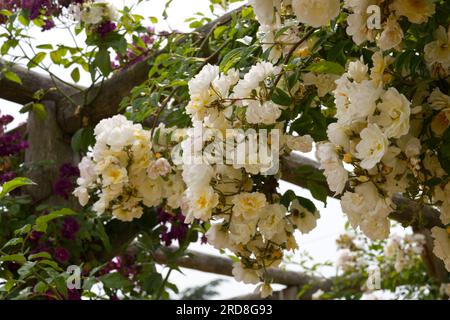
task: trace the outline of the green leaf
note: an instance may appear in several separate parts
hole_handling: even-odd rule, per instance
[[[11,239],[2,247],[5,248],[9,246],[16,246],[14,245],[22,244],[23,242],[23,238],[13,238]]]
[[[29,69],[36,67],[43,61],[46,56],[46,53],[42,52],[39,52],[33,57],[27,65]]]
[[[50,44],[44,44],[36,46],[36,48],[46,50],[44,49],[51,50],[53,49],[53,46]]]
[[[8,255],[0,256],[0,261],[5,262],[16,262],[20,264],[24,264],[26,261],[26,259],[24,255],[22,254],[11,254],[13,255]]]
[[[290,96],[285,92],[279,88],[275,88],[274,92],[272,96],[272,101],[279,105],[284,106],[290,106],[292,102],[292,100]]]
[[[72,71],[71,76],[75,83],[77,83],[80,79],[80,72],[78,67],[77,67]]]
[[[46,291],[48,287],[48,286],[45,282],[41,281],[39,281],[34,287],[34,292],[38,293],[42,293],[46,292]]]
[[[39,119],[43,120],[46,118],[47,114],[46,109],[44,105],[40,103],[33,103],[32,107],[32,111],[36,114]]]
[[[119,273],[117,272],[113,272],[115,273],[110,273],[106,275],[101,278],[102,283],[108,288],[115,289],[121,289],[131,287],[132,285],[131,281]]]
[[[22,82],[19,76],[15,73],[9,70],[8,70],[3,73],[6,79],[7,79],[18,84],[22,85]]]
[[[46,232],[47,228],[49,222],[53,220],[64,216],[75,215],[77,213],[72,210],[67,208],[63,208],[63,209],[56,211],[50,213],[46,215],[38,217],[35,222],[34,230],[40,232]]]
[[[327,188],[325,186],[314,181],[307,181],[307,187],[310,191],[312,196],[316,199],[323,202],[326,205],[327,202],[328,192]]]
[[[36,264],[36,262],[26,261],[21,268],[17,271],[20,276],[21,280],[22,279],[29,275],[31,271],[31,270]]]
[[[42,259],[52,259],[51,255],[47,252],[40,252],[38,253],[29,255],[28,258],[29,260]]]
[[[9,181],[2,185],[0,195],[0,199],[4,197],[10,192],[16,189],[17,188],[27,185],[34,185],[35,183],[30,180],[30,179],[22,177],[18,177],[14,179],[10,181]]]
[[[450,174],[450,128],[448,128],[444,133],[442,139],[442,144],[439,150],[438,154],[438,158],[440,163],[442,167],[447,173],[448,174]]]
[[[318,210],[317,209],[314,203],[310,200],[306,198],[298,196],[297,199],[298,200],[300,205],[309,211],[309,212],[314,213]]]
[[[325,61],[319,61],[321,62],[314,63],[307,67],[306,70],[309,71],[317,73],[329,73],[338,75],[342,75],[345,71],[344,67],[339,64],[335,62]]]
[[[110,74],[111,70],[111,66],[110,57],[109,53],[107,49],[99,49],[95,57],[94,63],[99,69],[104,76],[108,76]]]
[[[74,152],[87,152],[89,146],[95,144],[95,139],[94,132],[93,128],[89,127],[85,128],[82,128],[77,131],[72,137],[71,144],[71,146]]]
[[[287,190],[283,195],[280,201],[280,203],[286,207],[287,208],[289,208],[290,204],[293,200],[297,198],[297,197],[294,191],[292,190]]]

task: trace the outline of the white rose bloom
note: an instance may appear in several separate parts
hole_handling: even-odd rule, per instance
[[[286,135],[285,137],[286,141],[286,145],[292,150],[299,151],[305,153],[311,152],[312,150],[312,145],[314,141],[310,135],[298,136]]]
[[[343,211],[347,216],[352,227],[356,229],[359,226],[365,235],[374,240],[385,239],[389,234],[390,228],[390,224],[387,218],[392,211],[386,199],[381,198],[375,186],[371,181],[357,186],[355,189],[355,193],[347,192],[341,197],[341,207]]]
[[[205,234],[208,242],[211,245],[215,248],[219,250],[223,249],[231,247],[230,246],[230,241],[228,231],[223,229],[223,224],[221,223],[213,223],[209,229]]]
[[[447,32],[443,26],[439,26],[435,34],[436,41],[431,42],[427,44],[424,48],[425,55],[425,59],[429,65],[433,65],[433,64],[437,63],[441,64],[444,69],[450,68],[450,26]]]
[[[377,109],[381,112],[379,115],[374,117],[377,124],[383,128],[383,131],[388,138],[400,138],[408,133],[410,125],[410,117],[411,111],[410,106],[411,104],[404,95],[399,93],[395,88],[390,88],[381,96],[382,102],[377,105]]]
[[[349,136],[351,133],[351,131],[349,127],[338,123],[332,123],[328,126],[327,131],[327,136],[330,142],[331,142],[336,145],[341,146],[342,146],[345,152],[349,152],[350,150],[350,141]]]
[[[441,92],[439,88],[435,88],[430,95],[428,99],[428,103],[429,102],[431,107],[435,110],[440,110],[450,108],[450,96],[447,95]]]
[[[428,18],[434,15],[435,11],[435,5],[432,0],[394,0],[394,2],[390,5],[390,9],[396,12],[396,16],[406,16],[411,23],[421,24],[428,21]]]
[[[190,97],[190,101],[186,108],[186,112],[193,117],[194,120],[203,120],[206,114],[207,110],[206,106],[212,102],[216,97],[211,94],[211,85],[213,81],[219,77],[219,67],[206,64],[202,69],[195,77],[190,80],[188,84]]]
[[[270,50],[270,52],[267,60],[273,63],[275,63],[280,59],[283,54],[283,46],[282,46],[276,42],[284,41],[281,39],[275,39],[276,34],[280,27],[276,25],[261,25],[258,31],[258,38],[261,44],[262,44],[262,48],[263,52]]]
[[[144,205],[148,207],[152,207],[156,206],[160,204],[162,200],[162,195],[163,193],[161,179],[152,180],[146,177],[145,173],[141,176],[135,177],[132,182],[138,191],[138,195],[142,200]]]
[[[111,151],[115,152],[120,151],[126,146],[129,146],[133,144],[135,140],[135,131],[139,131],[142,130],[142,126],[139,124],[134,124],[130,121],[126,119],[123,115],[117,115],[111,118],[104,119],[95,127],[94,132],[96,138],[97,144],[110,146]]]
[[[345,73],[341,78],[336,81],[337,87],[332,94],[334,94],[337,111],[336,115],[338,122],[344,125],[350,125],[355,122],[366,121],[368,116],[371,116],[374,112],[376,108],[376,102],[380,97],[383,91],[381,86],[375,86],[374,82],[368,80],[364,80],[359,83],[350,81]]]
[[[307,24],[313,27],[320,27],[325,26],[329,24],[331,20],[337,17],[340,11],[340,0],[292,0],[292,7],[295,14],[300,22]]]
[[[434,239],[434,246],[433,253],[439,258],[444,261],[446,269],[450,272],[450,236],[449,229],[445,229],[437,227],[434,227],[430,230],[432,231],[432,235]]]
[[[228,71],[226,75],[222,73],[212,81],[213,92],[214,96],[218,94],[220,98],[228,98],[231,87],[235,85],[239,80],[239,71],[233,68],[229,70]]]
[[[370,70],[370,77],[374,83],[374,85],[378,87],[379,86],[383,83],[384,74],[386,69],[392,62],[392,57],[388,56],[384,57],[382,52],[380,51],[376,51],[372,56],[373,66]]]
[[[442,283],[440,288],[440,292],[443,296],[445,294],[446,296],[450,298],[450,283]]]
[[[317,221],[320,217],[319,211],[313,212],[308,211],[308,210],[300,205],[298,199],[294,199],[292,202],[289,210],[291,214],[289,218],[294,225],[299,229],[302,234],[307,234],[317,226]]]
[[[256,230],[257,219],[251,220],[247,220],[240,216],[233,216],[229,228],[230,233],[229,238],[233,244],[247,244],[255,236]]]
[[[419,139],[415,137],[407,136],[400,141],[399,142],[403,150],[408,158],[419,156],[421,152],[421,143]]]
[[[237,281],[242,282],[246,284],[256,284],[260,282],[260,278],[257,271],[256,271],[252,269],[245,268],[241,263],[234,263],[233,266],[232,273],[234,277]]]
[[[376,164],[380,162],[385,153],[388,149],[389,145],[389,142],[387,138],[376,124],[369,124],[360,134],[362,140],[360,142],[356,147],[357,157],[362,160],[361,163],[361,167],[367,170],[372,169]]]
[[[88,202],[90,198],[88,191],[85,187],[79,186],[73,191],[73,195],[78,198],[79,202],[81,206],[85,206]]]
[[[348,26],[346,30],[347,34],[351,36],[356,45],[360,45],[366,41],[373,41],[374,37],[373,30],[367,29],[367,23],[369,16],[367,12],[367,8],[371,5],[378,4],[378,0],[345,0],[344,8],[351,9],[352,13],[347,17],[347,22]]]
[[[188,188],[185,192],[185,197],[188,203],[188,210],[186,213],[186,223],[191,223],[194,219],[199,219],[203,221],[207,221],[211,218],[212,211],[219,203],[219,197],[217,193],[215,193],[213,188],[209,186],[204,187]]]
[[[342,162],[337,154],[335,145],[331,143],[318,144],[317,157],[320,163],[326,177],[329,188],[337,194],[341,194],[345,187],[348,180],[348,173],[343,166]]]
[[[351,61],[348,66],[348,70],[347,72],[348,76],[352,78],[355,81],[359,83],[363,81],[368,79],[368,66],[365,64],[360,60],[354,60],[356,61]]]
[[[442,201],[442,205],[440,207],[440,218],[443,224],[445,225],[450,224],[450,183],[448,183],[444,188],[440,188],[440,187],[435,188],[435,193],[433,197],[434,201]]]
[[[147,174],[149,178],[154,180],[161,176],[164,176],[171,172],[171,166],[168,160],[164,158],[160,158],[155,161],[151,163],[147,170]]]
[[[185,190],[185,186],[180,173],[176,173],[178,174],[173,174],[168,177],[167,181],[163,181],[163,196],[167,201],[167,205],[174,209],[181,207],[183,194]]]
[[[378,41],[378,44],[381,50],[386,51],[395,48],[401,44],[403,40],[404,35],[403,31],[401,27],[397,21],[397,17],[395,15],[391,15],[388,19],[386,23]]]
[[[250,220],[257,218],[261,213],[262,209],[267,205],[266,196],[262,193],[255,192],[251,193],[241,193],[232,197],[232,202],[234,205],[233,210],[233,214],[237,216],[241,216],[245,219]]]
[[[126,168],[121,167],[117,165],[109,165],[102,173],[102,182],[103,186],[120,185],[128,182],[128,174]]]
[[[248,0],[248,4],[252,6],[254,12],[257,20],[261,25],[271,25],[275,23],[277,19],[276,20],[275,10],[280,13],[281,5],[281,0]]]
[[[206,164],[196,164],[194,165],[187,165],[183,166],[183,170],[182,175],[184,181],[188,187],[193,187],[198,186],[209,185],[210,181],[214,176],[214,169],[210,165]]]
[[[327,94],[333,91],[337,87],[335,82],[340,76],[333,74],[315,74],[310,72],[302,75],[302,79],[305,85],[309,86],[313,85],[317,88],[319,97],[323,97]]]
[[[84,6],[82,10],[80,15],[81,21],[85,23],[87,25],[95,25],[101,23],[103,20],[103,12],[104,10],[102,6],[91,5],[89,6]]]
[[[246,119],[248,123],[253,124],[265,124],[267,125],[274,124],[281,114],[280,106],[271,101],[267,101],[262,104],[258,101],[251,100],[248,104],[246,111]]]
[[[128,202],[122,203],[123,204],[113,206],[112,211],[112,215],[118,219],[122,221],[129,222],[133,220],[134,219],[140,219],[143,214],[143,208],[138,204],[140,199],[134,197],[130,197],[127,201]]]
[[[258,293],[260,294],[262,299],[264,299],[272,295],[273,291],[272,287],[267,283],[263,283],[259,285],[256,287],[255,292],[257,295]]]
[[[248,98],[252,96],[252,91],[258,88],[268,77],[276,75],[280,72],[280,68],[275,66],[269,62],[260,62],[255,65],[251,67],[249,71],[237,84],[234,89],[234,98],[243,99]],[[246,101],[243,102],[245,105]]]
[[[286,214],[286,209],[283,205],[277,204],[270,204],[262,209],[262,213],[258,224],[261,234],[268,240],[272,239],[277,234],[284,231],[285,225],[285,220],[284,218]]]

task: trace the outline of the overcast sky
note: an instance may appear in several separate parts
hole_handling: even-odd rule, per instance
[[[320,209],[321,215],[317,228],[307,235],[301,235],[297,233],[297,239],[301,250],[305,250],[310,253],[316,262],[329,260],[335,261],[337,256],[335,240],[344,230],[345,220],[337,200],[329,199],[327,208],[323,208],[322,204],[315,201],[316,206]],[[169,10],[169,19],[168,23],[172,29],[188,30],[188,24],[184,21],[197,12],[209,13],[209,0],[201,0],[188,1],[184,0],[174,0]],[[188,287],[205,284],[220,276],[195,271],[183,270],[186,274],[173,273],[172,280],[182,289]],[[137,12],[144,16],[156,16],[160,21],[156,29],[167,30],[168,26],[166,22],[162,22],[162,16],[165,0],[151,0],[141,4]],[[253,291],[255,286],[239,284],[229,277],[220,277],[229,280],[220,287],[221,297],[225,298],[245,294]],[[53,44],[67,43],[68,39],[63,30],[55,30],[43,33],[36,29],[32,34],[35,44],[46,43],[51,39]],[[16,117],[14,125],[26,121],[26,116],[18,113],[20,106],[1,100],[0,109],[3,114],[8,113]],[[308,191],[282,181],[280,190],[283,192],[288,189],[293,189],[299,195],[311,198]],[[218,254],[215,249],[207,245],[196,245],[192,245],[193,249],[214,254]],[[66,80],[70,80],[69,72],[53,68],[53,72]],[[116,4],[121,3],[131,4],[136,1],[124,0],[126,1],[109,1]],[[324,271],[328,275],[334,274],[334,270],[330,269]],[[83,83],[88,78],[82,78]],[[313,157],[313,153],[308,156]]]

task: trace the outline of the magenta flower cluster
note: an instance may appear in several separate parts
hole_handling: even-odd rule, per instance
[[[59,196],[67,200],[68,200],[71,194],[75,187],[75,179],[80,176],[79,168],[69,163],[64,163],[66,164],[61,165],[59,172],[59,176],[58,180],[54,183],[54,193]]]
[[[0,9],[4,9],[9,10],[15,12],[19,10],[23,10],[28,13],[29,18],[32,20],[43,16],[44,22],[43,30],[47,30],[52,29],[55,25],[53,18],[60,15],[63,9],[63,8],[67,8],[70,4],[79,4],[84,2],[84,0],[0,0]],[[0,23],[1,23],[6,21],[6,17],[0,15]]]

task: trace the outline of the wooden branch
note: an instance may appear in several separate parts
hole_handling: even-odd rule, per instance
[[[232,276],[232,268],[233,262],[231,259],[190,250],[187,250],[185,256],[174,261],[171,261],[163,250],[159,249],[154,254],[155,262],[167,265],[176,264],[177,266],[205,272],[228,276]],[[283,284],[289,286],[294,286],[300,288],[307,285],[312,287],[308,290],[313,293],[319,289],[325,290],[330,288],[332,284],[331,280],[324,278],[320,278],[308,275],[303,273],[272,268],[268,269],[269,280],[270,278],[273,283]],[[176,249],[170,248],[166,250],[172,251]]]
[[[20,65],[7,62],[1,59],[0,60],[0,70],[6,68],[17,74],[21,79],[22,85],[10,81],[4,77],[0,78],[0,98],[20,104],[25,104],[33,101],[33,94],[39,90],[49,91],[45,96],[45,100],[51,100],[56,102],[61,101],[62,97],[61,93],[56,90],[56,86],[68,95],[74,94],[77,90],[72,87],[55,79],[55,81],[48,75],[32,71]]]

